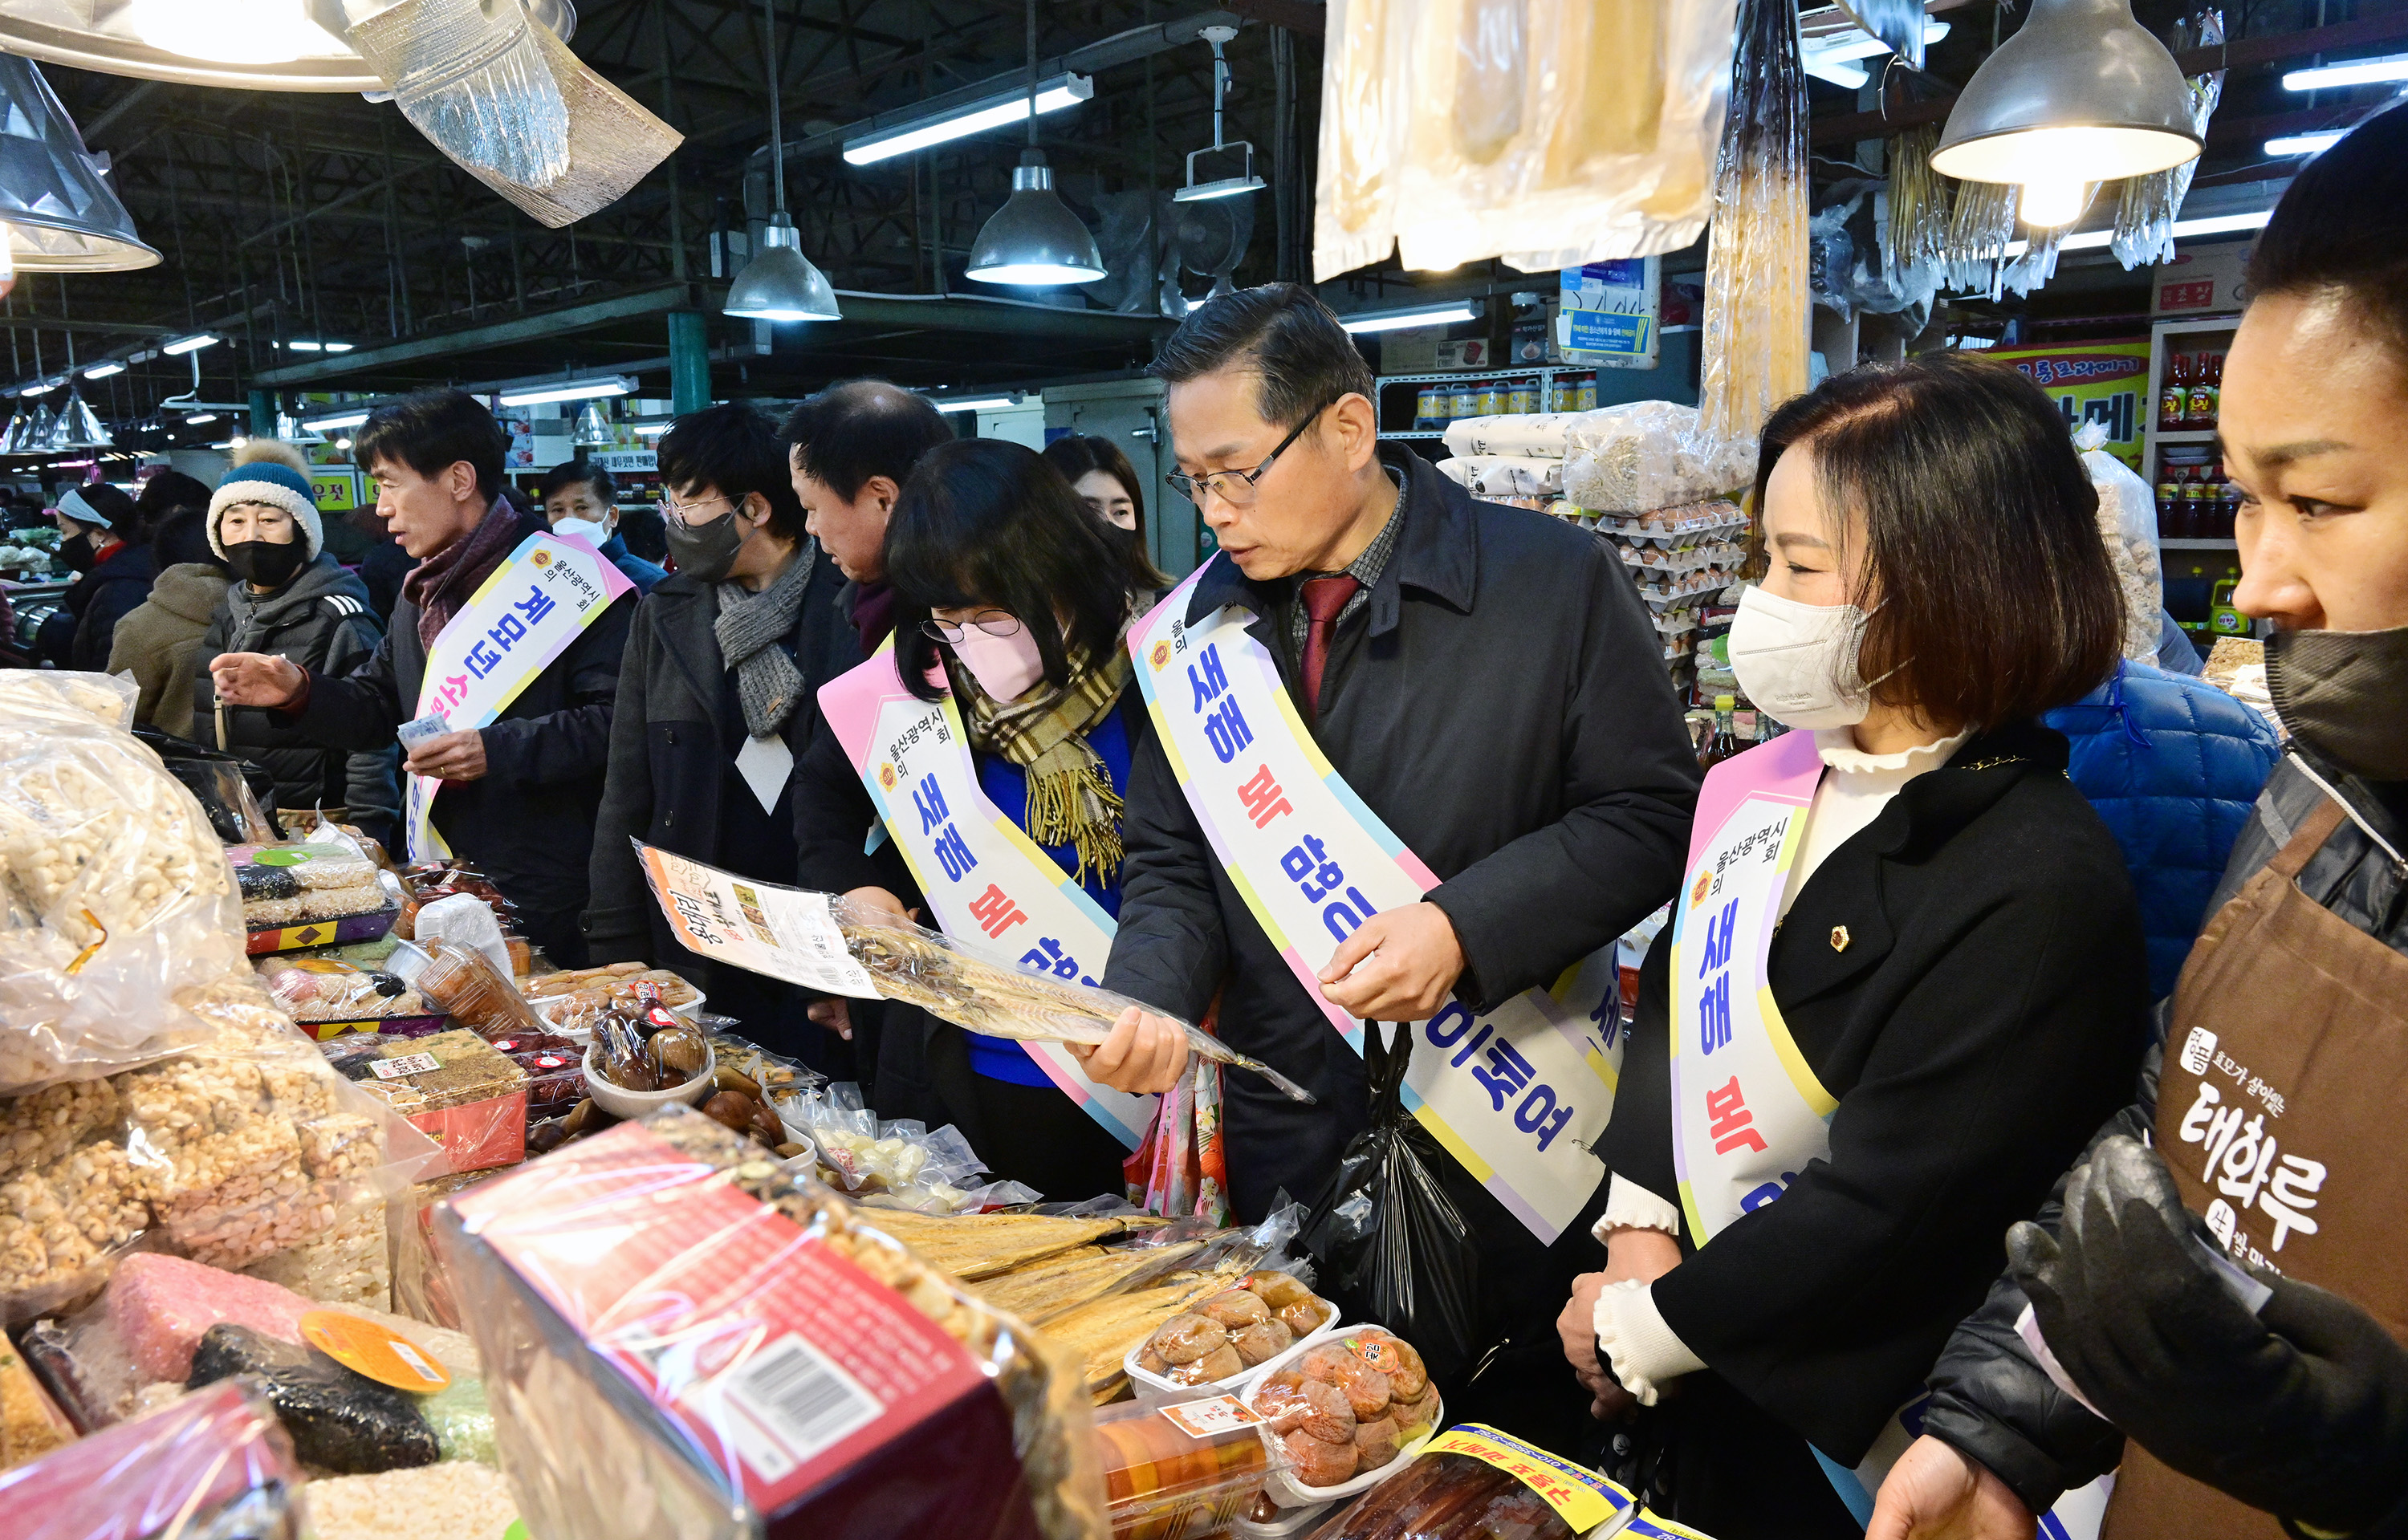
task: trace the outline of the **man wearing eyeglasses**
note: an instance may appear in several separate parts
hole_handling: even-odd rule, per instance
[[[1226,1162],[1238,1214],[1260,1219],[1282,1190],[1306,1202],[1323,1190],[1369,1114],[1366,1061],[1335,1024],[1428,1022],[1455,1000],[1485,1016],[1609,944],[1674,893],[1699,775],[1648,615],[1624,568],[1596,538],[1539,513],[1482,504],[1403,445],[1380,443],[1371,372],[1333,315],[1305,288],[1275,283],[1211,302],[1182,323],[1152,369],[1166,382],[1179,475],[1221,549],[1173,605],[1190,629],[1236,606],[1316,747],[1346,786],[1440,879],[1420,902],[1328,911],[1332,934],[1354,926],[1309,981],[1268,934],[1254,906],[1269,885],[1328,880],[1301,845],[1321,824],[1261,798],[1244,805],[1270,859],[1229,844],[1230,819],[1200,820],[1203,777],[1248,774],[1255,763],[1226,732],[1176,770],[1152,740],[1131,770],[1123,910],[1105,985],[1176,1017],[1197,1020],[1220,991],[1220,1034],[1311,1089],[1318,1104],[1300,1106],[1249,1074],[1225,1074]],[[1533,1376],[1566,1382],[1551,1322],[1571,1273],[1469,1172],[1441,1153],[1448,1195],[1471,1225],[1482,1260],[1469,1365],[1495,1348],[1499,1368],[1528,1352]],[[1183,1037],[1163,1018],[1133,1010],[1087,1061],[1091,1077],[1132,1092],[1166,1090],[1186,1063]],[[1137,661],[1153,677],[1158,710],[1185,711],[1239,676],[1236,658],[1183,663],[1168,642]],[[1507,1394],[1464,1397],[1460,1373],[1447,1386],[1450,1414],[1533,1425]],[[1251,735],[1287,733],[1282,713],[1254,710]],[[1566,1226],[1557,1252],[1586,1244],[1585,1237],[1585,1220]]]
[[[708,961],[683,948],[648,890],[631,838],[764,882],[792,884],[797,863],[797,795],[793,767],[811,740],[818,686],[862,661],[856,636],[836,604],[845,578],[808,535],[777,427],[753,406],[729,403],[680,418],[657,444],[665,529],[676,570],[654,588],[636,614],[624,660],[612,726],[608,780],[591,848],[592,901],[583,921],[591,952],[602,960],[645,959],[680,971],[709,994],[712,1010],[743,1021],[747,1037],[843,1078],[856,1074],[851,1052],[808,1020],[803,992],[773,979]]]
[[[548,529],[540,514],[521,511],[502,495],[508,440],[487,407],[460,391],[428,391],[376,409],[357,432],[355,454],[378,487],[377,511],[415,563],[381,644],[366,661],[342,677],[313,674],[282,657],[255,653],[222,654],[209,665],[220,701],[282,711],[303,736],[329,748],[359,751],[394,748],[397,729],[417,717],[431,652],[484,584],[528,537]],[[443,732],[411,746],[404,768],[440,782],[430,820],[452,852],[484,872],[517,906],[516,923],[555,963],[579,967],[587,962],[578,918],[586,905],[594,820],[602,794],[612,709],[634,595],[615,601],[511,694],[485,726]]]

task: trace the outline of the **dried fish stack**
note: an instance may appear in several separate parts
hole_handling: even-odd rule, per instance
[[[1889,285],[1903,292],[1921,287],[1922,280],[1943,263],[1950,235],[1955,184],[1930,168],[1929,158],[1938,142],[1939,125],[1925,123],[1890,139],[1886,149],[1889,172],[1885,221],[1881,228],[1885,274]]]
[[[1810,286],[1807,103],[1796,7],[1784,0],[1742,0],[1728,113],[1717,163],[1706,281],[1699,430],[1710,441],[1753,443],[1773,407],[1808,388],[1807,347]]]
[[[2120,182],[2117,216],[2110,249],[2126,269],[2172,261],[2175,254],[2172,229],[2199,164],[2196,159],[2174,167]],[[2221,8],[2207,8],[2176,22],[2170,46],[2176,50],[2224,44],[2227,36]],[[2188,78],[2193,126],[2203,140],[2219,100],[2225,72],[2218,70]]]

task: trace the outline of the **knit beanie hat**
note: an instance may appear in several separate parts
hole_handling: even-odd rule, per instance
[[[308,559],[314,560],[322,548],[322,529],[310,483],[304,475],[275,460],[236,464],[211,495],[207,530],[210,546],[222,558],[225,553],[221,535],[221,520],[223,510],[237,503],[258,503],[286,510],[297,527]]]

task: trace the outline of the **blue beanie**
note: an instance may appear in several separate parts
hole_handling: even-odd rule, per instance
[[[311,486],[305,477],[283,464],[269,460],[236,465],[222,480],[210,499],[208,527],[209,544],[222,559],[225,553],[220,533],[221,516],[225,508],[239,503],[257,503],[286,510],[298,528],[309,559],[314,559],[322,548],[322,530]]]

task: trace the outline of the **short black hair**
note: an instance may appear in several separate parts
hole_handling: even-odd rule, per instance
[[[1360,349],[1331,310],[1309,289],[1296,283],[1278,282],[1235,292],[1193,309],[1164,345],[1148,373],[1173,385],[1229,367],[1249,370],[1257,376],[1257,411],[1267,422],[1290,429],[1351,392],[1372,398],[1374,377]]]
[[[2408,103],[2372,116],[2309,162],[2288,186],[2256,244],[2246,270],[2251,295],[2339,293],[2364,321],[2381,335],[2408,369]]]
[[[177,509],[160,523],[151,540],[157,564],[162,571],[171,565],[195,563],[208,565],[223,574],[227,568],[208,541],[206,507]]]
[[[177,511],[188,509],[207,510],[211,499],[211,490],[196,478],[168,468],[158,472],[144,482],[135,504],[146,524],[153,527]]]
[[[755,492],[765,496],[770,508],[769,530],[780,538],[799,541],[806,537],[804,516],[791,480],[786,458],[776,428],[767,415],[748,404],[727,403],[679,417],[657,443],[657,462],[663,488],[681,496],[692,489],[708,486],[735,501]]]
[[[507,435],[488,408],[475,397],[455,388],[421,391],[374,409],[354,435],[353,460],[362,469],[372,471],[380,462],[405,465],[423,478],[434,478],[456,463],[466,462],[475,471],[480,494],[491,500],[502,490],[509,446]]]
[[[927,398],[882,380],[864,378],[832,385],[793,408],[781,432],[796,465],[844,499],[852,500],[871,478],[883,476],[901,487],[924,453],[956,440],[953,428]]]
[[[1077,482],[1091,473],[1100,472],[1120,482],[1132,503],[1135,521],[1126,551],[1131,578],[1140,589],[1158,590],[1168,586],[1168,578],[1154,567],[1145,550],[1146,507],[1145,495],[1134,467],[1119,445],[1102,436],[1067,434],[1047,443],[1041,454],[1076,489]]]
[[[1100,663],[1118,646],[1133,604],[1126,568],[1107,541],[1102,524],[1055,468],[1035,451],[1009,440],[971,439],[943,445],[924,454],[892,511],[884,549],[888,578],[898,596],[895,634],[903,679],[921,698],[935,699],[943,692],[924,677],[939,660],[939,645],[921,629],[934,608],[994,606],[1019,617],[1037,643],[1048,682],[1057,688],[1069,682],[1071,656]],[[1067,633],[1056,612],[1069,616]]]
[[[591,487],[597,500],[614,506],[619,494],[615,480],[608,470],[586,460],[580,459],[559,464],[547,473],[539,484],[537,500],[540,503],[571,487],[584,484]]]
[[[2027,720],[2088,693],[2112,673],[2120,656],[2124,601],[2096,523],[2098,497],[2061,413],[2042,389],[2008,365],[1944,352],[1846,371],[1776,408],[1764,428],[1754,490],[1759,518],[1769,479],[1783,453],[1810,441],[1823,506],[1862,514],[1867,555],[1853,601],[1870,611],[1857,664],[1880,702],[1915,707],[1928,722],[1953,732]]]

